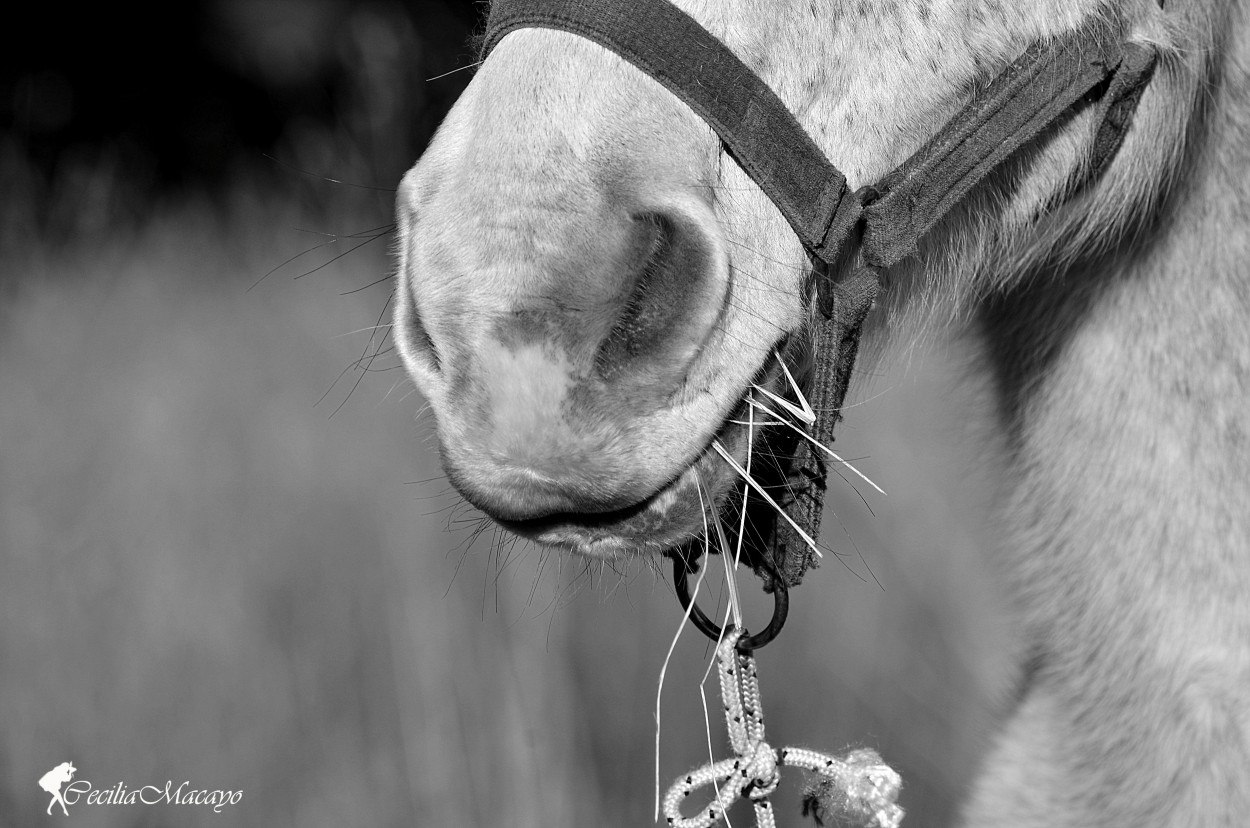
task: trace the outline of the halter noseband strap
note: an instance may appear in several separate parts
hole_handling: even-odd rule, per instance
[[[811,256],[832,265],[862,218],[864,264],[880,268],[890,267],[915,252],[917,241],[992,170],[1105,83],[1111,87],[1103,106],[1107,113],[1096,140],[1094,168],[1099,171],[1115,152],[1154,64],[1155,50],[1110,38],[1106,26],[1097,21],[1048,42],[1033,45],[973,97],[930,141],[877,184],[849,193],[845,176],[832,164],[770,87],[709,31],[667,0],[494,0],[483,46],[484,57],[509,32],[522,28],[548,28],[572,32],[608,48],[657,80],[691,107],[716,131],[729,153],[779,208]]]
[[[1103,116],[1095,137],[1087,181],[1101,174],[1117,150],[1155,65],[1155,50],[1112,38],[1105,24],[1096,22],[1049,41],[1035,44],[984,87],[928,142],[878,183],[850,192],[844,175],[831,163],[772,89],[710,32],[667,0],[494,0],[483,46],[483,57],[511,30],[536,27],[567,31],[601,44],[647,73],[685,102],[715,130],[728,152],[780,210],[811,257],[813,267],[807,296],[814,290],[824,320],[815,331],[816,374],[809,398],[818,416],[811,435],[823,443],[831,442],[855,359],[861,329],[879,288],[878,272],[916,253],[918,240],[994,169],[1081,103],[1099,100]],[[813,538],[818,536],[826,477],[825,461],[807,441],[801,441],[792,466],[793,492],[787,511]],[[756,556],[755,567],[770,586],[796,585],[816,557],[784,523],[773,526],[772,561]],[[679,549],[674,558],[682,578],[698,553]]]
[[[610,49],[662,84],[693,109],[720,136],[730,154],[775,203],[809,251],[819,252],[832,217],[846,190],[846,180],[805,131],[777,95],[727,47],[691,17],[666,0],[494,0],[482,52],[484,57],[508,33],[519,28],[552,28],[577,34]]]

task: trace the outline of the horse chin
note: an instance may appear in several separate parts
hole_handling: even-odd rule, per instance
[[[702,534],[716,519],[738,475],[713,446],[717,443],[741,465],[746,465],[748,443],[759,438],[760,429],[753,431],[748,422],[751,415],[748,400],[751,390],[748,386],[726,413],[719,428],[696,458],[650,495],[623,509],[600,513],[561,513],[535,520],[513,521],[495,519],[499,524],[513,533],[551,548],[596,559],[618,559],[662,553]],[[776,359],[770,358],[757,376],[755,384],[777,392],[782,376]]]

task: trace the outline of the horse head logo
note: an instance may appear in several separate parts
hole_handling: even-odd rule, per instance
[[[59,802],[65,815],[68,816],[68,810],[62,794],[62,787],[72,779],[76,769],[70,762],[63,762],[44,774],[39,781],[39,786],[53,796],[46,813],[51,814],[53,805]]]

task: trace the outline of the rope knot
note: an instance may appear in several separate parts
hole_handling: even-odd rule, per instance
[[[764,726],[755,661],[751,654],[738,652],[735,645],[745,631],[739,628],[729,633],[717,648],[722,695],[734,758],[712,762],[676,780],[662,801],[663,812],[671,828],[709,828],[719,821],[737,798],[749,798],[754,804],[757,828],[776,828],[769,796],[778,788],[781,765],[800,767],[820,775],[819,791],[809,792],[803,813],[844,817],[871,828],[898,828],[904,812],[896,803],[900,782],[899,776],[871,750],[852,751],[843,760],[804,748],[790,747],[774,750],[764,738]],[[693,816],[683,817],[680,805],[695,790],[706,785],[716,788],[715,799]]]
[[[764,800],[775,791],[780,781],[777,754],[766,742],[761,740],[754,745],[753,751],[742,770],[746,783],[741,792],[754,801]]]

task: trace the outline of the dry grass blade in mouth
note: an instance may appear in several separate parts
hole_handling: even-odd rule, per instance
[[[780,354],[774,351],[775,357],[799,402],[797,406],[765,388],[758,385],[753,385],[754,390],[760,392],[779,405],[806,426],[810,428],[815,422],[816,416],[814,411]]]
[[[712,524],[715,528],[725,572],[725,583],[729,593],[729,604],[721,629],[727,629],[731,614],[736,627],[742,627],[743,621],[740,596],[737,588],[736,572],[740,564],[747,511],[745,496],[740,509],[738,534],[732,564],[729,559],[730,544],[718,515],[713,516]],[[654,819],[659,822],[661,805],[660,762],[661,727],[661,701],[666,673],[678,640],[688,624],[707,570],[705,566],[700,568],[690,604],[685,610],[679,627],[671,641],[660,672],[657,689],[655,715],[656,727],[655,750],[655,788]],[[710,720],[706,696],[706,684],[716,660],[714,656],[709,660],[699,685],[700,696],[703,709],[709,763],[714,760]],[[708,502],[704,495],[704,488],[701,477],[695,477],[704,524],[703,531],[705,560],[711,552],[708,519]],[[748,429],[746,473],[750,473],[755,424],[752,409],[748,414]]]
[[[776,422],[772,425],[783,425],[792,429],[815,446],[827,454],[838,463],[848,468],[877,491],[884,495],[885,491],[850,462],[846,460],[826,445],[815,438],[805,430],[792,423],[779,414],[756,400],[748,399],[748,403],[752,408],[756,408],[773,417]]]
[[[783,519],[788,523],[819,559],[824,557],[812,537],[795,522],[748,470],[740,465],[718,440],[713,440],[712,447],[746,483],[753,490]],[[777,403],[801,422],[809,425],[815,421],[815,413],[780,355],[776,354],[777,360],[799,402],[798,406],[757,385],[751,387]],[[749,395],[747,399],[748,407],[748,466],[750,458],[751,446],[754,441],[754,409],[760,408],[778,421],[767,425],[785,425],[810,439],[805,430],[795,425],[787,418],[771,410]]]
[[[774,354],[790,385],[791,390],[799,402],[797,406],[765,388],[758,385],[751,386],[757,391],[769,398],[802,423],[804,427],[800,427],[785,417],[758,401],[748,397],[747,402],[752,408],[757,408],[775,418],[777,424],[783,424],[792,429],[840,464],[848,468],[881,494],[886,494],[884,490],[851,463],[843,458],[829,447],[812,436],[808,430],[815,422],[815,413],[802,390],[779,353]]]
[[[659,821],[661,804],[660,756],[661,734],[661,703],[666,674],[678,641],[687,627],[694,604],[697,599],[707,571],[707,566],[700,567],[692,593],[692,599],[690,605],[686,607],[677,629],[672,637],[659,673],[654,716],[656,725],[655,736],[654,778],[655,788],[654,820]],[[705,558],[711,553],[707,517],[707,506],[701,477],[695,477],[704,523],[704,554]],[[709,751],[710,749],[710,729],[709,731]]]
[[[717,439],[712,444],[713,449],[726,461],[734,471],[740,475],[755,492],[774,508],[778,515],[784,519],[804,541],[818,557],[823,557],[823,553],[819,549],[816,543],[782,508],[775,500],[731,455]]]

